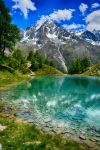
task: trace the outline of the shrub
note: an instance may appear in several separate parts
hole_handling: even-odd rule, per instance
[[[19,65],[20,67],[20,62],[16,59],[12,57],[11,56],[8,60],[8,66],[14,69],[18,69]]]
[[[27,60],[32,61],[32,60],[34,57],[34,52],[31,50],[28,55]]]
[[[21,64],[19,68],[19,71],[24,74],[30,73],[31,72],[30,69],[27,68],[27,64]]]
[[[90,66],[90,62],[88,58],[86,57],[85,57],[82,59],[78,58],[75,62],[75,63],[70,66],[68,70],[69,74],[73,74],[82,73],[86,70],[86,68]]]
[[[18,60],[20,64],[23,64],[27,62],[25,61],[27,61],[25,56],[23,56],[23,52],[19,49],[15,50],[15,51],[12,56],[13,57]]]
[[[32,59],[31,63],[32,63],[31,67],[32,71],[35,71],[39,69],[39,62],[37,60],[33,59]]]
[[[45,61],[45,64],[50,66],[54,67],[54,66],[53,62],[48,60],[47,58]]]
[[[39,65],[39,68],[42,68],[45,61],[45,59],[43,55],[42,54],[40,55],[37,51],[34,56],[34,58],[38,61]]]

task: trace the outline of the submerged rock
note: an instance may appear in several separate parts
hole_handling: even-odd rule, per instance
[[[43,122],[47,123],[52,122],[52,120],[50,119],[48,119]]]
[[[100,142],[100,138],[94,138],[96,142]]]
[[[52,128],[53,128],[53,126],[49,124],[46,124],[45,127]]]
[[[62,134],[67,134],[67,133],[71,134],[73,133],[69,130],[64,130],[63,129]]]
[[[8,106],[5,106],[3,111],[5,112],[3,113],[10,113],[12,110],[12,108]]]
[[[83,135],[79,135],[79,138],[83,140],[86,140],[86,137]]]
[[[100,138],[100,134],[96,134],[96,137]]]
[[[96,142],[96,139],[91,139],[93,138],[89,139],[93,142]]]

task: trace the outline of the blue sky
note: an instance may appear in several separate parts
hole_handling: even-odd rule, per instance
[[[43,22],[47,19],[50,19],[57,22],[62,26],[67,29],[73,30],[86,29],[91,30],[91,31],[95,29],[98,30],[100,30],[100,0],[4,0],[7,6],[10,8],[10,12],[12,16],[12,22],[18,26],[19,27],[24,29],[31,25],[38,23],[39,24]]]

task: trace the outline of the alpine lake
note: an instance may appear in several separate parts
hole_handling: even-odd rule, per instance
[[[40,77],[35,77],[31,80],[24,83],[18,84],[13,86],[6,90],[1,92],[0,95],[0,99],[3,99],[5,102],[14,107],[16,107],[16,111],[17,110],[15,115],[21,118],[25,121],[26,121],[35,125],[40,129],[44,131],[53,133],[57,133],[61,134],[70,138],[74,138],[86,141],[86,140],[96,144],[100,144],[100,78],[98,77],[92,77],[72,76],[44,76]]]

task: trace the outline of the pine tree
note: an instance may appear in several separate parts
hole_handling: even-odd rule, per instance
[[[90,62],[88,58],[86,57],[81,58],[83,59],[77,58],[76,61],[73,63],[74,64],[69,67],[69,71],[67,71],[71,74],[75,74],[84,72],[86,69],[86,68],[90,66]]]
[[[5,49],[8,48],[10,50],[12,49],[15,44],[17,40],[18,38],[19,40],[19,31],[17,27],[16,26],[16,25],[11,24],[11,17],[9,13],[9,10],[5,5],[3,1],[4,0],[0,0],[0,53],[4,56]]]

